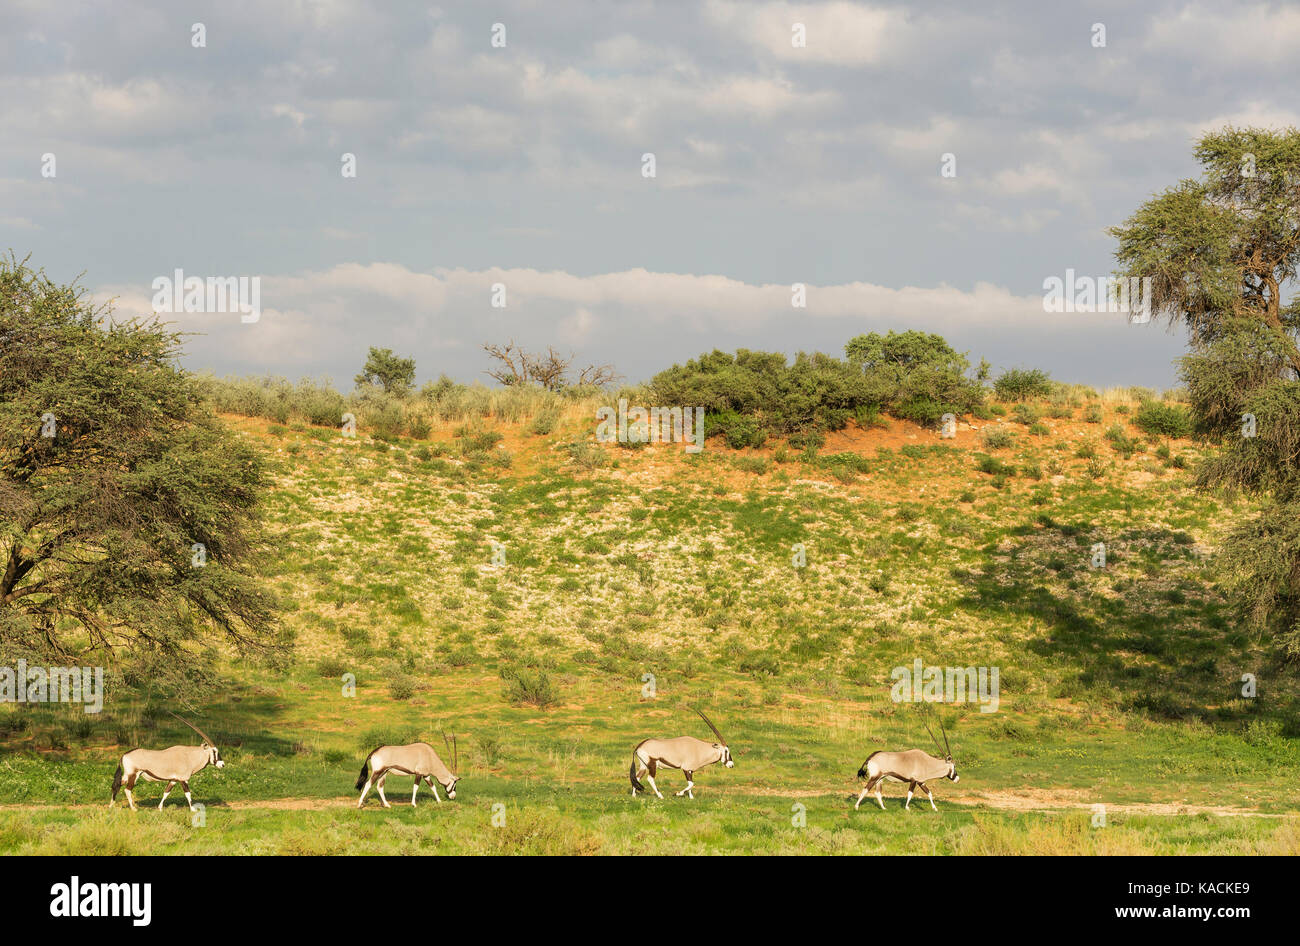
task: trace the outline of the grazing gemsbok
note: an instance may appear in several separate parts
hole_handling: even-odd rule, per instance
[[[896,752],[878,751],[871,754],[856,774],[859,779],[866,778],[867,782],[854,806],[856,811],[861,802],[874,788],[880,808],[884,809],[880,785],[885,780],[910,783],[904,809],[910,810],[910,801],[918,785],[927,794],[933,809],[937,811],[932,793],[925,782],[942,777],[948,778],[955,783],[959,781],[946,734],[941,719],[940,724],[944,737],[944,758],[938,758],[918,749]],[[938,743],[926,723],[927,730],[938,749]]]
[[[461,779],[445,765],[431,746],[422,742],[399,746],[383,745],[372,751],[364,762],[355,789],[363,791],[356,807],[361,808],[373,783],[384,807],[391,808],[384,793],[384,782],[389,773],[415,777],[411,803],[414,808],[422,777],[433,793],[438,804],[442,802],[431,776],[444,786],[449,799],[456,799],[455,785]],[[454,733],[449,744],[445,732],[443,740],[453,757],[453,764],[458,768],[458,749]]]
[[[189,779],[209,764],[223,769],[224,763],[214,742],[193,724],[173,713],[171,714],[195,731],[204,742],[201,746],[175,746],[162,750],[134,749],[123,755],[115,772],[110,806],[114,805],[119,789],[125,788],[125,796],[132,810],[138,810],[133,797],[133,790],[137,780],[167,782],[159,807],[160,811],[174,785],[179,781],[191,810],[195,810],[190,792]]]
[[[687,735],[669,739],[646,739],[634,748],[634,758],[629,771],[633,797],[645,788],[638,779],[644,775],[658,798],[664,797],[657,788],[654,777],[659,765],[682,770],[687,780],[686,788],[674,794],[679,797],[684,794],[693,799],[693,773],[701,767],[721,761],[730,769],[734,764],[730,750],[717,728],[698,708],[693,707],[717,737],[718,742],[710,743]]]

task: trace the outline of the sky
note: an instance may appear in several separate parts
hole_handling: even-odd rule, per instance
[[[1198,173],[1192,150],[1199,134],[1225,125],[1300,126],[1300,5],[1156,2],[1020,3],[510,2],[448,4],[307,2],[59,3],[0,0],[0,247],[114,305],[116,318],[152,315],[157,277],[257,277],[261,304],[256,322],[229,311],[160,314],[187,335],[183,364],[194,371],[323,378],[348,387],[373,345],[416,358],[418,378],[489,382],[485,342],[556,349],[582,363],[610,363],[630,383],[714,348],[833,352],[864,331],[933,331],[996,368],[1041,367],[1063,381],[1172,387],[1186,339],[1163,323],[1133,324],[1122,312],[1045,313],[1044,281],[1068,273],[1102,278],[1113,271],[1114,227],[1152,195]],[[794,283],[806,286],[804,307],[792,305]]]

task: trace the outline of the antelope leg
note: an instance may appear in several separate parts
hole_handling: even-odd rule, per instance
[[[424,776],[425,780],[429,787],[433,792],[436,801],[440,804],[442,800],[439,795],[436,784],[429,776]]]
[[[865,799],[870,793],[870,786],[868,786],[863,788],[856,801],[854,807],[855,811],[859,808],[861,801]]]
[[[420,779],[417,775],[414,780],[413,790],[411,803],[413,808],[416,807],[416,798],[420,785]]]
[[[386,771],[376,782],[376,790],[385,808],[391,808],[391,804],[387,802],[384,790],[384,785],[387,775]]]
[[[910,802],[913,796],[917,783],[913,781],[914,782],[909,783],[909,787],[907,795],[907,799],[905,805],[905,810],[910,810]]]
[[[692,772],[684,772],[687,782],[686,787],[680,791],[679,791],[674,794],[678,797],[684,794],[693,799],[692,787],[693,788]]]
[[[195,810],[192,799],[190,787],[187,781],[181,781],[181,785],[183,790],[189,807],[191,811]]]
[[[920,783],[920,787],[925,791],[932,806],[932,809],[937,812],[937,808],[934,803],[934,798],[932,792],[925,783]]]
[[[164,804],[168,795],[175,784],[176,781],[172,780],[167,783],[161,800],[159,806],[159,810],[162,810]]]
[[[371,787],[373,779],[373,772],[372,775],[368,777],[363,789],[360,799],[359,799],[357,807],[361,808],[368,793]]]
[[[646,778],[651,788],[655,793],[658,798],[663,799],[664,797],[657,787],[654,777],[651,775],[647,774]]]

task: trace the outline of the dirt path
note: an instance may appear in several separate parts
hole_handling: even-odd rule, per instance
[[[1250,808],[1227,806],[1210,806],[1185,803],[1113,803],[1084,790],[1015,789],[983,792],[972,794],[935,791],[936,805],[945,800],[955,803],[1010,811],[1037,812],[1072,810],[1092,810],[1096,804],[1104,804],[1107,813],[1120,813],[1154,815],[1168,815],[1208,814],[1220,816],[1262,817],[1277,818],[1286,816],[1279,813],[1266,813]],[[856,798],[859,788],[850,793],[842,791],[754,789],[746,794],[797,798],[839,796]],[[891,792],[887,788],[884,794],[887,807],[892,797],[905,798],[905,793]],[[912,801],[927,804],[923,794],[918,792]]]
[[[1216,816],[1281,818],[1285,814],[1261,812],[1255,809],[1221,805],[1202,805],[1182,803],[1115,803],[1103,800],[1084,790],[1058,789],[1019,789],[981,792],[972,794],[935,792],[936,800],[1001,810],[1022,812],[1091,811],[1096,804],[1104,804],[1106,812],[1162,816],[1211,814]],[[355,807],[354,797],[334,798],[287,798],[225,801],[209,804],[209,808],[237,810],[325,810]],[[847,799],[855,798],[858,791],[786,790],[755,788],[734,795],[791,798],[843,797]],[[0,811],[92,809],[105,805],[2,804]],[[899,802],[905,796],[886,791],[886,805]],[[431,799],[421,799],[421,807],[437,804]],[[367,799],[367,808],[378,807],[377,800]],[[912,801],[925,805],[925,798],[919,794]],[[141,809],[158,807],[138,800]],[[176,804],[175,799],[169,799],[169,808]],[[395,798],[393,807],[403,807]]]

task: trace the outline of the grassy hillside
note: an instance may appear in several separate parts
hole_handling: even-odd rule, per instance
[[[250,667],[213,654],[224,681],[194,713],[223,748],[227,768],[197,775],[194,797],[208,806],[206,827],[193,828],[186,810],[87,810],[105,805],[117,756],[128,747],[189,741],[159,700],[113,694],[99,717],[64,708],[0,707],[0,850],[115,852],[533,852],[1300,853],[1297,677],[1236,626],[1209,564],[1221,528],[1252,510],[1192,492],[1187,481],[1199,449],[1187,440],[1147,439],[1131,422],[1140,404],[1111,391],[998,407],[991,421],[964,417],[954,440],[897,419],[831,433],[817,454],[777,443],[735,452],[712,440],[703,452],[592,443],[594,400],[539,423],[533,416],[434,422],[426,440],[343,438],[336,429],[228,416],[228,422],[271,454],[277,484],[267,506],[276,553],[265,579],[283,600],[298,646],[289,667]],[[899,786],[886,787],[887,809],[852,810],[857,766],[876,747],[930,747],[920,706],[891,701],[892,667],[925,665],[1000,667],[998,712],[970,704],[942,707],[962,782],[934,785],[939,808],[902,811]],[[441,731],[458,733],[462,782],[456,803],[409,808],[409,781],[389,780],[390,812],[351,809],[360,761],[378,743],[424,737],[442,749]],[[703,705],[740,757],[735,768],[699,771],[696,800],[630,798],[627,772],[633,745],[646,735],[708,734],[686,703]],[[1106,543],[1106,568],[1090,568],[1093,545]],[[1241,698],[1244,673],[1257,676],[1258,697]],[[665,795],[683,786],[679,772],[659,778]],[[155,784],[139,790],[142,806],[162,795]],[[343,696],[343,674],[356,675],[355,697]],[[1106,805],[1105,827],[1094,827],[1093,805]]]

